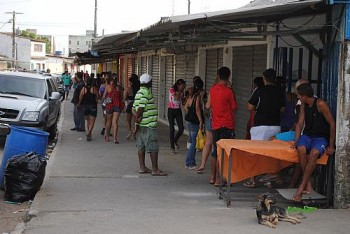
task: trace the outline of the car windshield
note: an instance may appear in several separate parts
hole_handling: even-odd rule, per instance
[[[23,95],[32,97],[45,98],[46,93],[45,84],[45,80],[43,79],[27,78],[28,77],[14,76],[0,75],[0,93],[11,94],[19,95]]]

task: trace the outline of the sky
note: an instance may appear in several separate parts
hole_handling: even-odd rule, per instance
[[[38,34],[55,36],[56,42],[56,47],[61,50],[65,47],[68,47],[68,35],[85,35],[86,30],[94,30],[94,22],[95,0],[0,0],[0,32],[12,32],[12,22],[9,23],[13,11],[20,13],[16,15],[16,27],[21,30],[30,29],[37,29]],[[188,0],[97,0],[97,32],[98,36],[118,33],[124,31],[132,31],[139,30],[158,22],[162,17],[177,15],[184,15],[188,13]],[[233,9],[246,5],[253,0],[190,0],[190,9],[191,14],[202,12],[206,12]],[[8,15],[6,12],[12,12]]]

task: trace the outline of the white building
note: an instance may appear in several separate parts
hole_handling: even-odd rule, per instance
[[[46,65],[46,44],[44,41],[40,40],[31,39],[31,53],[30,66],[30,70],[43,71],[47,70]]]
[[[69,35],[69,56],[76,53],[76,52],[80,52],[82,53],[87,51],[91,49],[92,41],[92,40],[94,37],[94,31],[92,30],[86,30],[86,35]]]
[[[16,50],[15,54],[16,66],[18,68],[30,70],[31,51],[31,42],[29,38],[20,37],[16,36],[15,41]],[[12,33],[0,33],[0,54],[7,57],[7,58],[11,59],[11,63],[12,61]]]

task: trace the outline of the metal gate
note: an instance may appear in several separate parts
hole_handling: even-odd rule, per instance
[[[262,76],[262,72],[266,69],[267,59],[267,45],[259,45],[255,46],[233,47],[232,72],[232,83],[236,98],[238,106],[237,111],[235,115],[235,128],[236,138],[243,139],[246,133],[246,126],[249,119],[249,112],[246,108],[246,105],[251,95],[252,89],[252,84],[254,77],[258,76]]]

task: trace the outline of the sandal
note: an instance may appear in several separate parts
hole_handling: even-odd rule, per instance
[[[256,188],[255,182],[247,181],[246,182],[245,181],[243,185],[246,187],[251,188]]]
[[[106,142],[109,142],[110,141],[109,136],[105,135],[104,138]]]
[[[259,179],[259,182],[263,183],[268,182],[274,181],[278,179],[278,176],[275,174],[268,174],[264,176]]]
[[[158,169],[157,171],[151,173],[152,176],[167,176],[168,174]]]
[[[130,133],[126,136],[126,139],[128,139],[132,136],[132,132],[128,132]]]
[[[264,183],[264,186],[269,189],[272,189],[273,187],[272,183],[271,182],[268,182]]]
[[[152,173],[152,170],[146,167],[144,169],[140,169],[139,171],[139,175],[140,174]]]
[[[205,173],[205,169],[203,168],[198,167],[196,170],[196,173],[199,174],[204,174]]]

